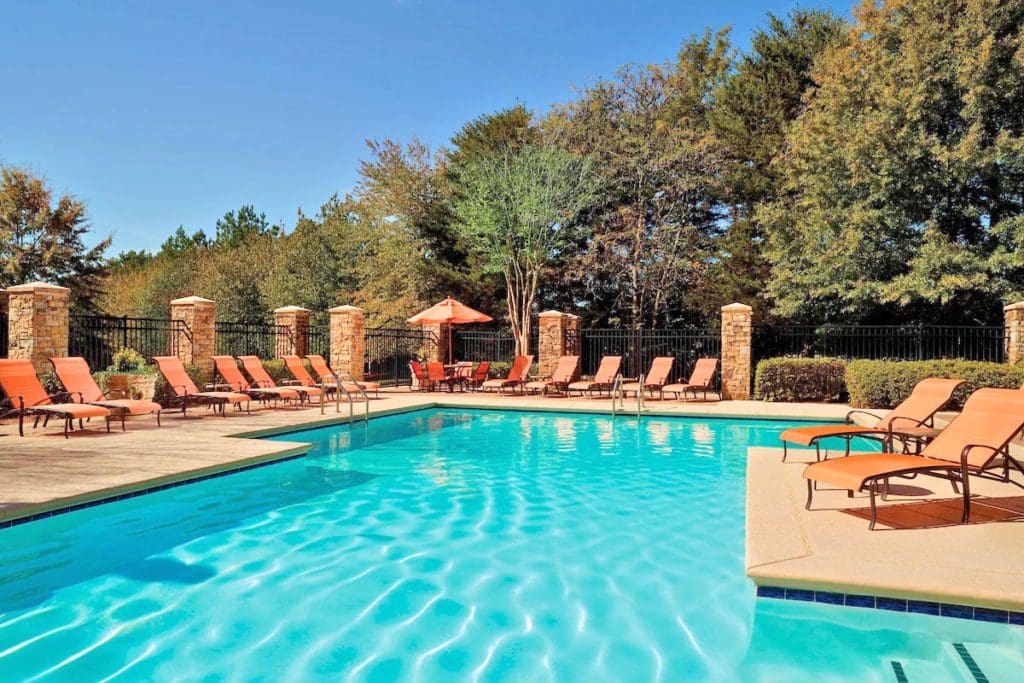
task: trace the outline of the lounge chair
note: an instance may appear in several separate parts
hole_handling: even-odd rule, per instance
[[[158,427],[161,423],[161,405],[151,400],[113,399],[105,395],[96,383],[84,358],[79,357],[59,358],[49,358],[57,376],[74,402],[101,406],[108,409],[115,415],[120,417],[122,430],[125,431],[125,417],[138,415],[155,414]]]
[[[550,389],[558,393],[563,394],[576,375],[579,364],[579,356],[561,356],[550,378],[528,382],[525,386],[526,393],[542,393],[546,395]]]
[[[659,398],[663,398],[663,388],[668,384],[674,361],[674,357],[655,357],[647,374],[643,378],[643,386],[638,382],[633,382],[623,385],[621,389],[624,394],[646,391],[653,397],[655,392],[658,392]]]
[[[621,356],[604,356],[593,379],[574,382],[570,383],[567,388],[567,394],[577,390],[581,396],[585,393],[591,394],[611,391],[621,366]]]
[[[442,384],[448,387],[449,392],[454,392],[454,384],[461,384],[460,378],[454,375],[449,375],[446,371],[444,364],[440,362],[426,362],[426,370],[427,378],[432,388]]]
[[[306,358],[310,363],[314,372],[318,375],[321,382],[328,382],[332,380],[336,381],[337,374],[331,369],[323,357],[319,355],[307,355]],[[360,393],[360,389],[367,392],[373,392],[375,398],[379,398],[380,383],[376,382],[363,381],[363,380],[347,382],[343,379],[342,384],[346,391],[350,393]]]
[[[714,379],[718,364],[718,358],[702,358],[697,360],[688,382],[684,383],[676,383],[667,385],[662,388],[662,393],[674,394],[676,398],[682,397],[685,401],[687,392],[691,392],[696,401],[698,391],[703,392],[703,400],[707,400],[707,394],[711,389],[711,385]]]
[[[38,425],[39,417],[44,417],[44,428],[51,417],[58,416],[64,421],[64,437],[69,439],[69,432],[74,430],[73,420],[79,420],[79,429],[84,429],[83,421],[94,417],[105,418],[108,433],[110,429],[109,418],[112,412],[106,407],[79,402],[55,403],[47,393],[36,375],[32,361],[25,359],[0,359],[0,386],[13,408],[5,414],[17,414],[19,435],[24,436],[24,417],[31,415],[35,416],[34,427]]]
[[[301,392],[296,388],[279,388],[271,386],[255,386],[246,379],[240,370],[234,357],[226,355],[212,356],[217,372],[224,381],[223,384],[233,391],[248,395],[254,399],[265,401],[275,401],[279,399],[286,402],[296,399],[301,399]]]
[[[239,359],[242,363],[244,369],[255,383],[256,387],[261,391],[269,390],[298,392],[300,403],[304,400],[309,402],[312,397],[317,397],[319,402],[323,400],[323,391],[318,387],[312,387],[297,385],[279,388],[264,367],[261,360],[256,356],[240,356]]]
[[[180,403],[182,408],[182,414],[187,416],[187,409],[190,404],[212,405],[218,408],[222,416],[226,416],[225,407],[230,404],[239,409],[244,402],[246,412],[249,413],[251,397],[247,394],[229,391],[199,391],[180,359],[175,356],[157,356],[153,359],[164,378]]]
[[[1024,466],[1010,455],[1009,444],[1024,426],[1024,391],[1016,389],[999,389],[988,388],[977,390],[968,398],[961,413],[926,446],[919,455],[900,453],[867,453],[809,464],[804,471],[808,492],[805,508],[810,509],[815,481],[853,492],[867,490],[870,496],[871,514],[869,528],[874,529],[877,519],[876,493],[883,484],[883,500],[887,491],[889,478],[922,474],[944,478],[962,486],[963,512],[961,522],[968,522],[970,511],[970,475],[992,479],[1024,488],[1022,484],[1009,480],[1010,466],[1024,474]],[[1003,470],[999,475],[992,474],[991,469]]]
[[[416,380],[416,387],[421,391],[432,391],[432,385],[429,379],[426,371],[420,362],[415,360],[409,361],[409,366],[411,374]]]
[[[960,379],[928,378],[917,383],[909,396],[882,419],[871,413],[861,410],[850,411],[846,416],[845,425],[813,425],[790,428],[780,433],[780,439],[783,443],[783,463],[788,455],[788,443],[816,447],[816,460],[821,461],[820,440],[832,437],[845,439],[845,454],[849,455],[852,439],[856,437],[878,438],[891,450],[893,441],[900,438],[923,439],[933,438],[938,432],[934,428],[934,415],[951,401],[953,394],[965,381]],[[873,426],[864,426],[853,423],[854,416],[866,416],[877,421]]]
[[[464,379],[464,383],[468,389],[472,389],[479,388],[489,377],[490,361],[484,361],[479,363],[469,376]]]
[[[531,355],[521,355],[514,358],[512,366],[508,374],[505,378],[499,378],[486,380],[480,385],[481,391],[488,391],[494,389],[501,393],[505,388],[520,389],[524,386],[529,370],[532,365],[534,357]]]

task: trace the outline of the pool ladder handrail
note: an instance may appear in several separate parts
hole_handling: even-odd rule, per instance
[[[369,409],[370,399],[363,386],[349,373],[343,373],[340,378],[338,385],[344,390],[341,381],[347,381],[356,387],[363,400],[364,408],[364,413],[362,417],[363,422],[368,424],[369,416]],[[347,390],[345,390],[347,395],[349,395],[349,404],[350,410],[349,421],[350,425],[354,420],[351,396]]]
[[[617,413],[617,404],[622,400],[621,389],[622,376],[621,373],[617,373],[614,378],[611,391],[612,409],[612,414],[613,420]],[[624,404],[620,407],[624,408]]]
[[[355,421],[354,410],[354,401],[351,393],[342,383],[342,379],[333,375],[329,375],[322,378],[320,386],[322,392],[322,396],[326,396],[328,388],[335,388],[335,401],[336,413],[340,413],[341,397],[344,394],[349,406],[349,425]],[[350,379],[351,383],[357,387],[363,398],[365,407],[363,421],[368,423],[369,411],[369,398],[362,386],[357,382]],[[321,411],[321,415],[325,415],[325,404],[322,399],[320,405]]]
[[[636,393],[637,401],[637,419],[639,420],[644,409],[644,386],[645,378],[644,374],[640,374],[639,378],[638,389]]]

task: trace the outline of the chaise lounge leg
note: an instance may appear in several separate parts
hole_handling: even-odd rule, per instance
[[[809,510],[811,506],[813,494],[813,480],[807,478],[807,497],[805,505],[805,509]]]
[[[877,485],[877,480],[872,479],[869,490],[870,495],[871,513],[869,528],[869,530],[874,530],[877,519],[876,491]]]
[[[963,490],[963,510],[962,523],[967,523],[969,520],[971,504],[970,499],[969,473],[965,464],[961,469],[961,482]]]

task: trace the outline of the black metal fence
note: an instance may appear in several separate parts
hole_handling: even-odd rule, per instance
[[[112,364],[114,354],[125,348],[135,349],[149,361],[153,356],[177,354],[181,336],[189,333],[184,321],[161,319],[83,315],[76,315],[69,318],[69,356],[83,356],[93,370],[104,370]],[[6,337],[6,324],[4,330]]]
[[[0,358],[6,358],[8,355],[8,345],[9,341],[8,332],[8,313],[5,311],[0,311]]]
[[[497,362],[510,361],[514,358],[515,346],[514,338],[510,331],[486,330],[471,330],[455,329],[452,334],[453,354],[454,358],[459,360],[477,362],[486,361]]]
[[[721,352],[721,331],[714,328],[680,328],[676,329],[583,329],[578,332],[582,375],[594,375],[603,356],[622,356],[621,374],[628,377],[636,377],[647,372],[653,358],[661,356],[670,356],[675,358],[671,380],[678,381],[688,379],[697,360],[704,357],[720,358]]]
[[[307,354],[320,355],[326,359],[330,359],[330,335],[328,326],[309,326],[307,333]]]
[[[783,356],[905,360],[957,359],[1005,362],[1005,329],[1001,326],[873,325],[846,325],[842,326],[758,326],[753,329],[752,350],[754,363],[763,358]]]
[[[289,327],[285,325],[258,323],[227,322],[217,321],[215,325],[215,350],[217,354],[234,356],[255,355],[262,359],[272,359],[288,353],[293,346]]]
[[[370,328],[365,330],[366,352],[366,367],[365,376],[367,380],[379,382],[385,386],[397,386],[405,384],[411,384],[410,361],[425,357],[433,352],[437,345],[437,337],[429,331],[421,328]]]

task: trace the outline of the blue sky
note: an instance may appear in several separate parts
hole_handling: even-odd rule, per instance
[[[784,14],[796,5],[792,0],[737,0],[733,2],[666,0],[512,0],[389,0],[282,2],[59,2],[25,0],[0,4],[0,72],[5,102],[0,108],[0,163],[26,166],[46,176],[56,190],[71,192],[88,203],[96,239],[113,234],[114,249],[154,248],[179,225],[208,230],[224,212],[249,202],[290,229],[299,206],[310,215],[333,193],[352,189],[368,138],[421,139],[433,145],[444,144],[466,120],[520,102],[537,111],[570,98],[573,86],[582,86],[628,62],[662,61],[673,56],[683,38],[708,26],[733,25],[734,39],[744,46],[751,28],[763,24],[766,13]],[[821,2],[802,6],[832,6],[847,13],[849,4]]]

